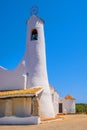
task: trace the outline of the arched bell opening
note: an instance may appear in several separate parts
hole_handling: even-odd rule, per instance
[[[36,29],[33,29],[31,33],[31,40],[38,40],[38,33]]]

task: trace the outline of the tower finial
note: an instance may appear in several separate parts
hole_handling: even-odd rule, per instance
[[[30,15],[32,16],[33,15],[37,15],[39,10],[40,9],[36,6],[32,6],[32,8],[30,10]]]

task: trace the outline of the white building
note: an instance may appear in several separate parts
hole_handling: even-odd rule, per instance
[[[55,114],[69,114],[67,113],[71,114],[69,113],[75,113],[75,98],[70,95],[68,95],[63,98],[61,98],[58,92],[58,91],[55,90],[54,87],[50,86],[52,99],[53,104],[54,108]]]
[[[49,88],[49,85],[47,73],[46,64],[45,47],[44,28],[44,21],[40,18],[35,15],[32,15],[27,21],[27,33],[26,50],[24,56],[19,64],[15,70],[11,71],[8,70],[2,67],[0,67],[0,124],[36,124],[40,123],[40,118],[48,118],[55,117],[55,115],[59,113],[59,106],[60,98],[58,92],[54,90],[54,88],[50,86]],[[72,104],[71,100],[64,99],[62,102],[65,107],[65,108],[62,109],[66,109],[67,113],[71,113],[70,109],[68,109],[68,107],[72,107]],[[75,107],[75,103],[73,102],[74,103],[73,107]],[[60,112],[63,113],[63,112],[64,111]]]

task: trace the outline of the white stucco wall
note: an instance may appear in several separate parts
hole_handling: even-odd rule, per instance
[[[69,100],[71,99],[66,100],[65,98],[64,103],[64,108],[66,111],[66,113],[75,113],[75,100]]]
[[[27,70],[25,71],[29,72],[29,76],[28,78],[29,82],[28,83],[28,87],[40,86],[40,85],[44,87],[45,85],[47,90],[48,88],[48,79],[47,75],[46,62],[45,45],[44,30],[43,25],[43,21],[42,21],[35,16],[32,16],[27,22],[27,39],[26,44],[27,42],[26,51],[25,58],[24,58],[26,62],[26,66],[28,68],[26,68]],[[31,33],[33,29],[37,29],[38,35],[38,40],[31,40]]]
[[[54,105],[55,114],[58,114],[58,100],[59,96],[57,92],[55,90],[54,92],[54,100],[53,107]]]
[[[50,86],[51,93],[52,101],[54,109],[55,115],[57,115],[59,111],[58,109],[58,105],[59,93],[53,88],[55,87]]]
[[[66,114],[71,113],[75,113],[75,100],[67,99],[63,98],[59,98],[59,101],[57,102],[62,103],[63,109],[62,108],[62,113]]]
[[[23,71],[23,66],[21,63],[19,67],[18,65],[18,69],[17,67],[16,69],[11,71],[4,69],[1,67],[0,68],[0,90],[8,90],[19,89],[23,89],[24,87],[24,77],[22,76],[24,72]]]

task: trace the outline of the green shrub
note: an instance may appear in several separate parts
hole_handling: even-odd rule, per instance
[[[87,104],[76,104],[76,113],[83,113],[87,114]]]

